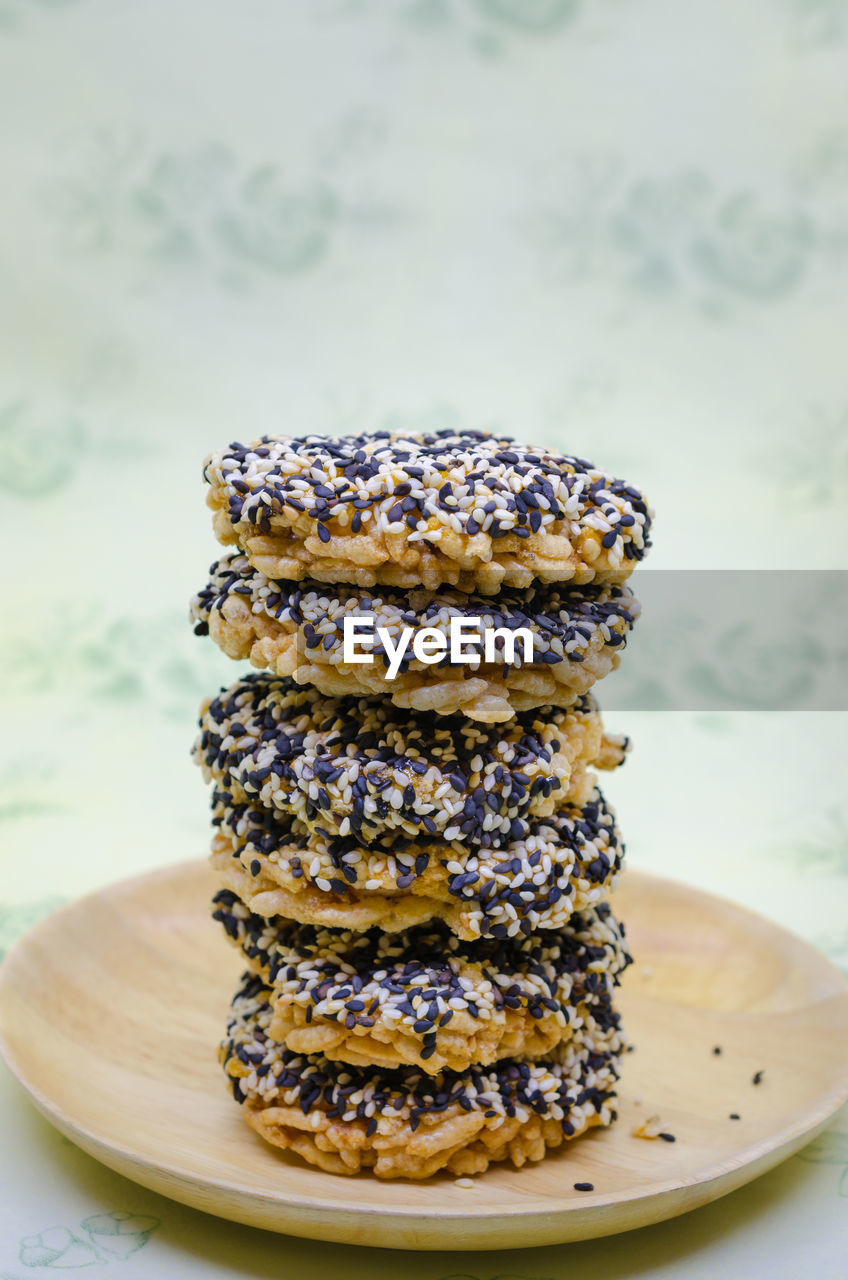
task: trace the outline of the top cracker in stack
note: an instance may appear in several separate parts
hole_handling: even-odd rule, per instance
[[[216,535],[225,544],[237,544],[254,567],[271,578],[405,588],[455,586],[466,592],[496,593],[503,587],[529,587],[535,583],[621,582],[647,550],[651,514],[639,491],[595,468],[587,461],[520,445],[510,438],[474,431],[413,436],[385,431],[366,436],[265,437],[247,446],[234,444],[211,455],[204,466]]]

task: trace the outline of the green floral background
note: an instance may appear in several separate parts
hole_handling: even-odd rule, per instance
[[[187,758],[198,700],[234,670],[187,626],[186,602],[215,554],[198,470],[208,448],[259,432],[492,424],[596,459],[645,486],[657,510],[656,569],[846,569],[848,406],[843,336],[848,322],[848,3],[844,0],[691,0],[249,0],[113,5],[104,0],[0,0],[0,133],[4,149],[0,246],[0,511],[8,552],[0,644],[5,731],[0,756],[0,951],[53,906],[111,879],[202,852],[207,839],[205,793]],[[466,1259],[378,1254],[278,1239],[203,1218],[118,1179],[59,1138],[25,1105],[4,1072],[0,1081],[0,1278],[90,1267],[134,1277],[286,1274],[527,1279],[631,1275],[633,1254],[653,1277],[769,1276],[839,1276],[846,1216],[846,1120],[767,1179],[679,1222],[576,1248]],[[772,653],[773,668],[734,663],[736,636],[700,646],[694,676],[705,702],[700,712],[611,711],[610,725],[635,737],[635,756],[610,783],[634,865],[685,879],[746,902],[804,934],[848,967],[848,807],[845,712],[712,711],[703,691],[729,691],[747,708],[768,704],[770,686],[801,689],[819,675],[823,652],[844,663],[845,639],[824,614],[824,634]],[[680,705],[669,682],[677,668],[649,636],[642,653],[658,704]]]

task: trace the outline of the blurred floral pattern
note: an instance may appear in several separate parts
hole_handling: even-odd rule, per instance
[[[834,1173],[838,1179],[837,1192],[840,1197],[848,1200],[848,1129],[838,1125],[833,1125],[799,1153],[799,1158],[809,1163],[833,1166]]]
[[[784,838],[777,843],[784,857],[797,867],[798,872],[822,872],[848,877],[848,815],[838,803],[831,803],[809,814],[805,830],[793,835],[790,842]],[[844,947],[840,937],[830,938],[832,958],[838,959]]]
[[[45,411],[42,407],[27,399],[17,398],[0,405],[0,448],[5,462],[0,478],[0,488],[7,498],[37,502],[48,500],[57,492],[69,484],[79,460],[87,446],[87,428],[71,409]],[[36,439],[40,449],[37,464],[33,456],[33,444]]]
[[[742,305],[761,305],[785,300],[806,285],[831,283],[834,268],[843,271],[848,265],[848,222],[836,217],[829,204],[822,209],[803,198],[788,181],[776,192],[721,186],[711,174],[694,168],[662,176],[632,174],[631,165],[618,156],[589,156],[566,163],[559,176],[559,202],[520,218],[520,230],[535,252],[549,283],[571,288],[582,283],[617,287],[626,299],[684,300],[710,318],[731,319]]]
[[[761,446],[751,450],[753,465],[765,463],[775,482],[774,496],[775,506],[785,505],[787,495],[817,506],[835,506],[843,504],[848,498],[848,403],[843,404],[808,406],[799,411],[782,435],[781,448],[770,450],[764,460]]]
[[[783,0],[789,22],[789,38],[791,47],[797,52],[806,53],[831,49],[844,40],[848,30],[848,3],[844,0]]]
[[[63,903],[60,898],[43,898],[15,905],[5,904],[0,905],[0,960],[4,956],[9,947],[27,930]]]
[[[130,271],[141,267],[176,273],[192,267],[206,272],[221,285],[242,289],[262,277],[289,276],[313,270],[328,256],[342,233],[389,232],[400,210],[363,195],[348,175],[349,164],[334,163],[332,145],[324,145],[322,168],[302,176],[288,175],[285,164],[272,158],[248,163],[222,143],[211,141],[187,151],[157,150],[137,132],[121,134],[101,128],[71,147],[61,173],[44,184],[48,207],[66,249],[85,254],[121,256]],[[359,166],[368,163],[370,148],[356,148],[357,115],[345,117],[337,132],[352,145],[344,150],[346,162],[357,156]],[[373,147],[379,145],[380,131],[372,129],[368,139]]]
[[[66,1227],[52,1227],[20,1240],[19,1261],[29,1268],[77,1269],[83,1267],[125,1260],[144,1246],[160,1224],[157,1218],[136,1215],[123,1211],[93,1215],[85,1219],[73,1230]]]
[[[843,597],[817,571],[844,574],[848,449],[844,337],[848,288],[848,127],[844,122],[848,0],[754,0],[749,6],[646,0],[266,0],[113,6],[106,0],[0,0],[0,128],[5,146],[0,256],[0,511],[6,551],[0,645],[4,732],[0,746],[0,955],[51,910],[100,883],[193,855],[208,837],[203,786],[188,757],[200,701],[244,670],[192,635],[186,606],[217,549],[199,475],[204,454],[228,440],[285,432],[493,427],[592,459],[643,486],[657,509],[654,551],[633,582],[646,608],[620,666],[599,694],[613,732],[633,732],[634,756],[609,782],[634,865],[730,895],[800,931],[848,973],[848,804],[844,694],[848,633]],[[246,1234],[141,1192],[138,1201],[67,1143],[58,1174],[29,1130],[0,1176],[9,1221],[25,1223],[0,1240],[0,1278],[108,1266],[134,1279],[278,1273],[279,1240]],[[696,1251],[698,1268],[794,1280],[798,1267],[771,1243],[775,1218],[811,1245],[804,1267],[825,1275],[824,1245],[844,1227],[848,1150],[844,1118],[792,1162],[810,1196],[757,1200],[756,1241],[739,1231]],[[762,599],[748,615],[690,591],[694,571],[793,571],[804,588],[777,622]],[[410,1280],[563,1280],[580,1264],[551,1252],[468,1262],[404,1260]],[[289,1241],[291,1274],[389,1275],[375,1254]],[[593,1242],[592,1267],[612,1277],[625,1265],[614,1241]],[[19,1097],[4,1077],[0,1100],[17,1124]],[[670,1255],[681,1280],[696,1276],[683,1247]],[[680,575],[666,592],[655,589],[653,569]]]
[[[6,637],[5,654],[16,675],[17,691],[24,696],[55,696],[68,693],[93,709],[97,703],[121,705],[129,712],[135,707],[154,705],[160,715],[191,723],[202,698],[217,687],[219,672],[234,679],[234,673],[211,647],[198,645],[183,613],[175,610],[142,620],[132,616],[105,617],[98,609],[75,606],[64,611],[36,637],[23,630]],[[55,660],[56,635],[61,635],[63,654],[61,662]]]
[[[320,10],[322,21],[340,21],[353,18],[380,23],[384,31],[389,23],[392,34],[431,41],[439,37],[482,58],[497,59],[521,50],[523,45],[553,40],[575,27],[586,26],[589,15],[597,17],[599,11],[612,10],[613,19],[616,6],[622,0],[408,0],[396,6],[384,6],[377,0],[329,0]]]
[[[4,31],[14,33],[18,31],[27,18],[42,13],[61,12],[85,0],[0,0],[0,36]]]

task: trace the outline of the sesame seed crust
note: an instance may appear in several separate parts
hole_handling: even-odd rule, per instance
[[[588,696],[568,709],[548,707],[518,714],[509,724],[490,726],[459,718],[450,719],[423,712],[400,712],[386,699],[336,699],[280,678],[255,672],[203,704],[193,757],[210,779],[236,803],[256,804],[272,810],[279,816],[296,818],[317,835],[350,836],[369,842],[396,830],[412,836],[429,835],[448,841],[460,839],[466,848],[483,848],[527,834],[530,818],[549,815],[567,797],[573,769],[578,774],[601,750],[602,728],[596,704]]]
[[[415,1067],[396,1068],[342,1066],[321,1055],[298,1055],[280,1045],[269,1033],[274,1016],[270,989],[248,972],[237,991],[219,1058],[234,1096],[244,1107],[245,1120],[270,1143],[293,1152],[330,1173],[353,1174],[370,1167],[377,1177],[424,1179],[445,1168],[454,1175],[482,1172],[492,1162],[508,1159],[517,1167],[542,1158],[546,1151],[592,1127],[613,1121],[618,1059],[625,1047],[617,1015],[606,1005],[595,1006],[585,1025],[543,1062],[502,1061],[493,1067],[428,1076]]]
[[[534,582],[622,581],[648,550],[652,514],[640,491],[580,459],[517,443],[510,437],[475,431],[425,434],[379,431],[369,435],[288,437],[267,435],[248,445],[236,442],[209,455],[203,467],[216,536],[225,544],[237,544],[255,567],[272,578],[387,585],[433,589],[445,584],[490,595],[507,586],[528,587]]]
[[[278,821],[268,810],[233,804],[219,792],[214,797],[213,820],[217,828],[211,861],[220,881],[260,916],[282,915],[301,922],[364,931],[376,925],[389,934],[438,918],[460,939],[505,938],[565,927],[573,914],[598,905],[614,885],[625,853],[612,812],[598,789],[579,802],[568,802],[548,818],[531,820],[526,834],[495,848],[468,850],[459,839],[450,844],[430,838],[404,839],[397,834],[383,846],[315,836],[295,821]]]
[[[274,1015],[268,1034],[289,1049],[361,1066],[395,1067],[414,1064],[428,1074],[488,1065],[503,1057],[541,1058],[574,1034],[596,1004],[607,1002],[629,960],[622,930],[607,904],[572,917],[567,932],[465,944],[437,924],[388,935],[374,928],[367,933],[297,924],[280,917],[267,919],[250,912],[232,891],[222,890],[213,899],[213,915],[246,958],[252,971],[271,987]]]
[[[396,706],[465,716],[488,723],[508,721],[516,712],[546,705],[568,706],[589,690],[594,682],[614,670],[641,607],[626,585],[607,584],[567,587],[536,585],[525,589],[504,588],[496,598],[465,594],[454,589],[400,591],[389,587],[373,592],[349,583],[329,587],[319,584],[270,580],[239,553],[224,557],[210,567],[210,581],[192,598],[191,613],[197,635],[208,634],[233,659],[249,658],[252,664],[334,696],[390,696]],[[451,664],[449,654],[439,664],[427,665],[414,658],[411,639],[407,658],[393,680],[387,677],[389,655],[377,639],[371,664],[344,663],[342,645],[345,617],[372,617],[374,626],[388,629],[395,640],[403,627],[434,628],[448,635],[451,618],[481,618],[481,628],[528,629],[534,638],[533,662],[523,663],[519,644],[514,663]]]

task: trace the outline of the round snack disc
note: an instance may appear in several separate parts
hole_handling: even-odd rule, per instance
[[[389,934],[437,918],[461,939],[502,938],[565,927],[573,914],[599,904],[614,884],[625,852],[613,816],[600,791],[594,789],[580,802],[569,802],[548,818],[534,820],[525,835],[500,847],[467,851],[459,840],[450,845],[428,838],[407,841],[400,836],[366,847],[351,839],[325,840],[292,821],[278,821],[269,811],[231,803],[228,796],[215,792],[212,818],[219,832],[213,839],[212,863],[221,881],[262,917],[281,915],[302,922],[363,931],[376,925]]]
[[[509,1159],[517,1168],[594,1126],[612,1123],[618,1060],[625,1047],[617,1015],[608,1004],[595,1005],[585,1025],[541,1063],[506,1060],[486,1069],[476,1068],[428,1076],[415,1067],[393,1069],[345,1066],[320,1055],[298,1055],[280,1045],[271,1035],[274,1014],[271,989],[248,972],[236,995],[219,1057],[235,1099],[244,1105],[245,1119],[270,1143],[293,1152],[330,1173],[353,1174],[369,1168],[380,1178],[424,1179],[444,1168],[457,1175],[480,1173],[492,1162]]]
[[[234,893],[222,889],[213,900],[213,914],[247,958],[251,968],[271,987],[275,1015],[269,1034],[288,1049],[362,1066],[417,1066],[429,1074],[488,1065],[504,1057],[535,1059],[545,1056],[581,1028],[590,1007],[609,999],[628,960],[622,929],[606,903],[572,917],[567,930],[511,939],[463,942],[437,924],[390,935],[374,928],[366,933],[297,924],[280,916],[269,920],[250,912]]]
[[[354,582],[366,588],[381,583],[406,588],[422,586],[432,590],[444,584],[492,595],[505,586],[529,587],[534,582],[622,581],[648,550],[651,512],[639,491],[582,459],[519,444],[509,437],[478,431],[442,431],[425,435],[380,431],[370,435],[289,437],[267,436],[247,445],[235,442],[209,456],[203,466],[216,535],[223,543],[237,543],[256,568],[274,579]]]
[[[486,726],[462,719],[448,719],[428,713],[400,712],[386,699],[335,699],[279,678],[257,673],[244,678],[203,705],[194,757],[209,778],[236,803],[258,804],[283,817],[297,818],[310,831],[372,841],[394,831],[461,841],[466,848],[482,848],[526,835],[531,818],[550,815],[567,795],[573,770],[580,772],[602,749],[602,727],[596,704],[588,696],[568,709],[548,707],[520,714],[507,725]]]
[[[242,554],[233,554],[212,564],[208,583],[190,602],[197,635],[209,634],[232,659],[249,658],[252,664],[334,696],[389,696],[398,707],[464,716],[487,723],[509,721],[516,712],[548,705],[569,706],[618,665],[621,652],[639,612],[639,604],[626,585],[505,587],[496,598],[465,594],[452,588],[400,590],[389,587],[373,591],[356,586],[270,580]],[[450,630],[454,619],[478,619],[475,631],[466,622],[466,635],[484,637],[487,630],[498,631],[498,662],[451,662]],[[345,662],[343,647],[345,619],[370,619],[374,637],[370,662]],[[413,650],[416,634],[424,629],[446,636],[446,655],[440,662],[429,664],[416,659]],[[394,649],[404,628],[409,628],[405,658],[391,677],[390,654],[377,629],[389,634]],[[533,659],[526,662],[520,637],[509,662],[503,660],[505,636],[515,637],[520,628],[532,635]]]

